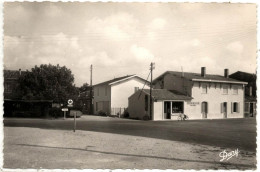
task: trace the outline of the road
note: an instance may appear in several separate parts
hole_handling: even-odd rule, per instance
[[[229,148],[256,152],[256,119],[252,118],[240,119],[231,119],[209,120],[172,121],[143,121],[124,119],[106,117],[88,116],[77,119],[77,130],[100,132],[105,133],[120,134],[132,136],[139,136],[149,138],[153,138],[174,141],[179,141],[194,144],[208,145],[220,147],[224,149]],[[45,129],[64,130],[73,130],[73,119],[65,119],[67,120],[59,119],[53,120],[47,119],[4,118],[4,127],[25,127]]]

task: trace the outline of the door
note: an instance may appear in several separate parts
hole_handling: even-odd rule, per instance
[[[227,118],[227,102],[224,102],[223,105],[223,112],[224,118]]]
[[[165,102],[164,103],[164,109],[165,117],[163,118],[167,119],[171,119],[171,102],[167,101]]]
[[[208,103],[206,102],[202,102],[202,118],[206,119],[207,118],[208,110]]]
[[[250,103],[250,117],[253,117],[254,115],[254,104],[252,103]]]

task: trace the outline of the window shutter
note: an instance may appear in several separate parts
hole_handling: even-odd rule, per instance
[[[221,109],[221,113],[223,113],[223,103],[220,104],[221,108],[219,109]]]
[[[233,102],[231,102],[231,113],[233,113]]]
[[[237,112],[240,113],[240,103],[241,102],[237,103]]]

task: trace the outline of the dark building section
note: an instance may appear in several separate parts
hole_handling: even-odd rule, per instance
[[[47,117],[49,114],[49,110],[52,106],[52,100],[21,100],[16,94],[16,89],[19,89],[19,77],[21,77],[25,72],[26,71],[21,71],[21,69],[17,70],[4,70],[4,117]]]
[[[244,72],[238,71],[228,76],[231,78],[246,82],[248,82],[248,83],[245,88],[245,116],[254,117],[255,117],[256,113],[256,104],[257,100],[256,95],[256,74],[252,74]]]
[[[78,101],[77,102],[81,108],[79,109],[81,109],[83,114],[91,114],[91,105],[93,110],[93,101],[92,103],[93,96],[90,95],[94,95],[92,90],[92,94],[89,93],[91,93],[90,91],[91,89],[89,88],[91,87],[87,88],[88,89],[84,91],[79,93]]]

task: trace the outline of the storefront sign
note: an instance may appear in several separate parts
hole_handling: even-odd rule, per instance
[[[199,105],[199,102],[189,102],[187,103],[191,106],[194,106]]]

